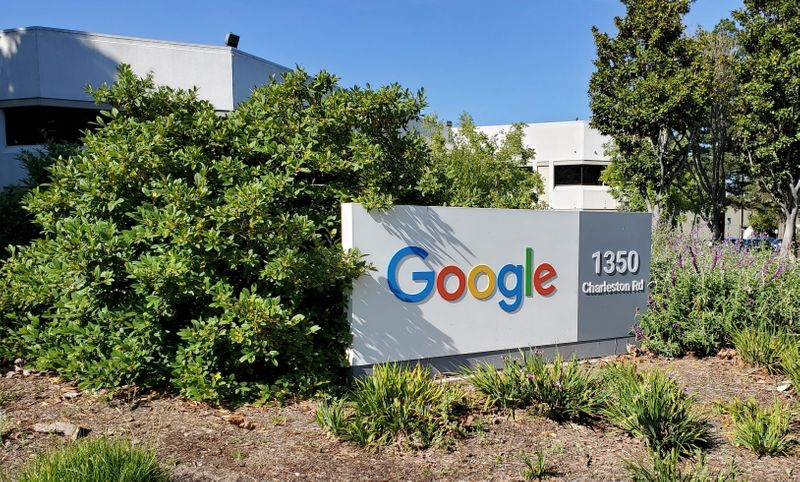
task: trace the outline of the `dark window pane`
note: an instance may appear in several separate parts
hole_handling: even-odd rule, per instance
[[[95,120],[99,111],[94,109],[88,109],[37,106],[17,107],[4,109],[7,145],[23,145],[42,144],[47,140],[75,142],[82,137],[81,131],[89,128],[89,123]]]
[[[600,176],[605,166],[599,165],[562,165],[554,167],[554,185],[601,185]]]
[[[599,165],[584,165],[583,167],[582,185],[602,185],[600,180],[600,176],[605,166]]]
[[[581,185],[581,165],[562,165],[554,167],[554,185]]]

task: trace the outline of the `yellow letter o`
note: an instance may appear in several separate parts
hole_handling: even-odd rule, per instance
[[[488,265],[482,264],[475,265],[469,272],[467,283],[469,291],[474,298],[481,300],[486,299],[494,293],[496,286],[496,275]],[[477,277],[482,274],[486,275],[488,282],[487,286],[482,290],[477,289]]]

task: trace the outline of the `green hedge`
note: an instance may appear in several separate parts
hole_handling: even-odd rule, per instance
[[[346,293],[366,268],[358,253],[344,253],[340,247],[339,204],[358,201],[370,208],[424,201],[417,184],[429,153],[421,135],[403,128],[418,119],[424,97],[393,85],[376,89],[340,88],[335,77],[323,72],[313,77],[300,70],[254,91],[250,99],[227,115],[219,115],[208,102],[198,100],[196,92],[156,87],[151,78],[138,78],[122,65],[117,83],[94,90],[96,101],[113,106],[98,129],[86,135],[82,149],[52,166],[52,183],[46,188],[34,189],[27,205],[43,235],[29,246],[18,247],[0,270],[0,358],[24,357],[40,369],[50,369],[90,390],[133,383],[146,387],[169,386],[194,399],[216,402],[264,399],[316,388],[340,374],[350,336],[345,314]]]

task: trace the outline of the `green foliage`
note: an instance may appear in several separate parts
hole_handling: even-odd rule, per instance
[[[617,34],[613,37],[593,27],[594,40],[597,48],[596,69],[591,78],[589,89],[593,126],[612,138],[619,155],[615,161],[619,179],[652,208],[662,207],[672,187],[684,175],[688,157],[696,135],[696,126],[700,113],[700,80],[694,69],[699,51],[695,42],[684,35],[683,17],[689,10],[689,0],[623,0],[627,15],[614,18]]]
[[[640,188],[631,183],[631,169],[640,162],[651,162],[643,159],[653,154],[643,148],[634,152],[624,154],[612,143],[606,147],[606,153],[612,160],[602,172],[600,178],[604,185],[609,186],[609,192],[620,205],[619,210],[634,212],[646,212],[653,208],[652,201],[658,197],[654,187],[649,184]],[[664,218],[677,222],[681,213],[694,211],[698,209],[697,199],[691,195],[692,191],[686,189],[686,186],[692,186],[694,182],[691,176],[687,171],[679,175],[679,180],[664,193],[660,196],[660,209],[665,213]]]
[[[339,88],[336,77],[323,71],[314,77],[301,70],[284,75],[281,82],[262,86],[227,116],[219,116],[208,102],[198,100],[195,92],[155,86],[151,77],[138,78],[124,65],[115,84],[95,90],[96,101],[111,105],[97,130],[84,137],[84,148],[53,164],[51,185],[33,190],[27,206],[42,230],[42,238],[16,250],[0,270],[0,357],[23,357],[39,369],[49,369],[89,390],[133,383],[143,386],[170,386],[193,399],[214,402],[260,400],[314,389],[340,374],[351,337],[345,314],[347,292],[366,267],[358,252],[341,252],[339,221],[341,202],[360,202],[369,208],[383,208],[395,203],[422,203],[418,184],[429,151],[422,136],[403,128],[418,120],[425,99],[396,85],[376,89]]]
[[[759,456],[768,455],[782,455],[788,453],[796,442],[790,435],[790,426],[794,413],[792,409],[782,404],[779,400],[775,400],[772,406],[767,408],[762,408],[754,397],[744,401],[736,398],[729,403],[718,406],[722,411],[730,416],[733,422],[733,440],[735,444],[749,448]]]
[[[326,398],[321,401],[314,414],[315,420],[326,432],[336,437],[345,437],[347,428],[346,425],[347,419],[345,412],[346,407],[345,405],[346,401],[342,398],[338,399],[330,399]]]
[[[82,440],[49,453],[42,453],[26,464],[16,478],[18,482],[51,482],[68,480],[75,482],[106,482],[112,480],[122,482],[150,482],[167,481],[170,477],[170,471],[160,463],[154,450],[138,447],[127,441],[95,438]]]
[[[524,466],[520,474],[525,481],[540,480],[549,474],[551,471],[546,459],[546,454],[543,448],[537,447],[534,452],[532,457],[526,454],[520,456]]]
[[[781,356],[780,370],[784,375],[788,377],[795,392],[800,392],[800,346],[796,341],[785,346]]]
[[[782,358],[787,346],[794,343],[791,335],[779,330],[765,328],[747,327],[737,331],[733,335],[733,340],[736,351],[744,360],[752,365],[765,368],[774,374],[780,371]]]
[[[800,318],[800,270],[796,264],[788,261],[770,250],[745,250],[733,244],[710,244],[693,236],[684,236],[658,232],[654,238],[651,268],[651,287],[649,309],[640,319],[642,345],[651,351],[669,356],[679,356],[691,351],[700,356],[716,354],[720,348],[733,345],[733,334],[746,327],[772,331],[785,331],[793,329],[793,320]]]
[[[542,409],[546,416],[557,421],[570,420],[587,420],[596,416],[600,409],[600,402],[597,395],[597,383],[579,364],[575,357],[566,363],[557,351],[550,364],[540,353],[523,353],[521,361],[507,356],[501,371],[488,364],[479,364],[470,372],[472,385],[485,396],[487,404],[502,409],[512,409],[533,406]]]
[[[778,213],[771,210],[766,210],[764,211],[755,211],[750,214],[749,219],[749,223],[756,233],[773,233],[777,231],[778,227]]]
[[[481,132],[476,128],[471,117],[465,113],[460,116],[460,125],[457,130],[447,127],[434,117],[425,118],[424,129],[431,140],[431,160],[425,171],[421,186],[428,203],[439,205],[465,207],[521,208],[540,207],[539,197],[543,190],[543,183],[539,174],[530,168],[529,164],[534,158],[534,150],[524,146],[523,124],[514,124],[501,139]]]
[[[640,461],[624,460],[630,479],[635,482],[735,482],[740,474],[733,458],[728,468],[713,473],[708,469],[705,454],[698,450],[695,454],[696,464],[681,469],[680,455],[676,452],[665,453],[651,452],[652,464],[648,465]]]
[[[800,192],[800,4],[795,0],[744,0],[744,8],[733,12],[733,17],[740,24],[739,41],[744,55],[740,71],[741,90],[739,95],[736,120],[737,140],[748,159],[749,173],[759,184],[762,190],[770,195],[781,209],[782,219],[790,227],[786,231],[781,249],[783,254],[789,254],[795,239],[795,228]]]
[[[605,401],[603,412],[607,419],[615,425],[636,437],[644,439],[650,449],[662,455],[672,452],[679,454],[689,454],[710,442],[709,424],[693,412],[693,399],[676,382],[672,377],[658,370],[641,373],[637,371],[635,366],[627,363],[617,363],[603,367],[601,375]]]
[[[356,380],[354,387],[344,400],[327,400],[321,403],[315,415],[317,422],[332,435],[365,446],[378,446],[401,442],[414,449],[426,448],[433,444],[444,445],[451,443],[454,437],[461,436],[467,431],[460,418],[467,407],[467,399],[462,390],[456,386],[433,380],[429,371],[419,366],[409,369],[397,364],[376,365],[373,374]]]
[[[25,150],[19,155],[18,160],[26,169],[27,175],[21,182],[4,187],[0,192],[0,217],[3,221],[0,226],[0,259],[5,259],[9,253],[4,249],[10,245],[24,245],[28,244],[41,233],[40,227],[34,224],[31,215],[24,209],[24,201],[28,192],[40,185],[49,182],[49,169],[55,159],[66,158],[75,151],[76,146],[69,144],[48,143],[43,149]]]

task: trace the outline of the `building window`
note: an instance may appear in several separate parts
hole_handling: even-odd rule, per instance
[[[8,146],[42,144],[47,141],[70,142],[77,142],[82,136],[81,131],[89,128],[89,123],[95,121],[99,111],[94,109],[69,108],[41,106],[28,106],[24,107],[4,108],[6,131],[6,138]]]
[[[600,176],[605,166],[603,165],[558,165],[554,167],[554,186],[565,185],[574,185],[597,186],[601,185]]]

